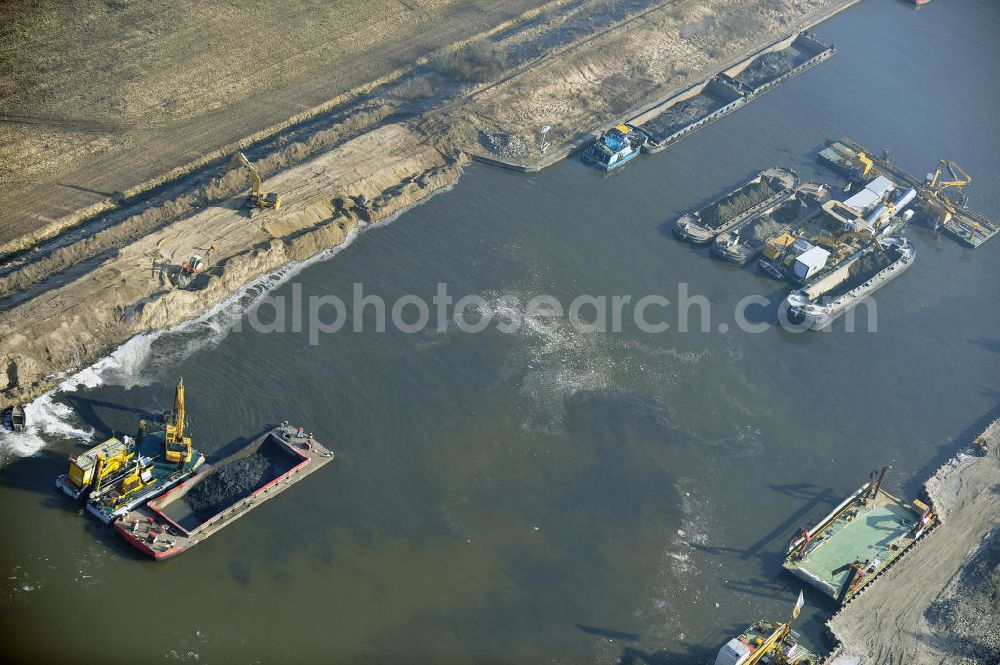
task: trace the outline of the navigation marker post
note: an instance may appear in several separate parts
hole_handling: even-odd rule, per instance
[[[550,143],[546,141],[546,134],[551,130],[551,126],[546,124],[540,128],[539,141],[538,147],[541,154],[544,155],[549,147],[550,147]]]

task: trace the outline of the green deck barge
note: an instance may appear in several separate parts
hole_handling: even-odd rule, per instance
[[[881,489],[881,476],[877,481],[874,477],[838,506],[811,530],[804,530],[790,542],[783,568],[841,603],[853,596],[890,565],[934,524],[934,516],[929,507],[919,501],[908,503],[894,497]]]

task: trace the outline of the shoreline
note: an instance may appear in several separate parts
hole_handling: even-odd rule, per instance
[[[464,137],[481,123],[456,120],[456,114],[483,111],[503,102],[507,87],[522,76],[549,76],[548,68],[572,77],[561,58],[599,57],[610,40],[637,39],[636,30],[663,35],[660,25],[625,29],[634,16],[545,57],[545,62],[468,89],[442,107],[434,106],[403,124],[376,113],[350,126],[307,135],[258,161],[268,188],[282,192],[287,203],[281,210],[258,213],[252,222],[242,211],[244,177],[236,171],[210,180],[195,191],[157,202],[93,235],[0,272],[0,307],[5,296],[16,295],[0,322],[0,405],[31,401],[58,385],[58,379],[95,363],[138,334],[160,330],[197,317],[259,277],[343,243],[345,235],[359,224],[359,212],[372,225],[455,183],[464,164],[477,156]],[[191,290],[172,288],[154,274],[156,262],[180,265],[197,247],[218,246],[204,280]],[[823,10],[793,21],[792,36],[853,6],[861,0],[785,0],[790,3],[819,3]],[[750,48],[711,66],[714,72],[724,71],[790,37],[766,34]],[[651,109],[662,103],[663,95],[639,86],[630,94],[643,98],[637,109]],[[678,26],[693,17],[668,2],[641,13],[670,12]],[[349,209],[343,202],[362,193],[373,203],[369,210]],[[549,157],[555,163],[559,150],[570,152],[589,140],[589,134],[568,141]],[[689,75],[680,88],[672,87],[668,99],[691,86]],[[218,156],[216,151],[202,158],[212,163]],[[603,88],[599,79],[592,84],[595,92]],[[155,186],[170,186],[160,178]]]
[[[656,116],[669,108],[668,102],[678,102],[688,93],[704,87],[718,75],[747,66],[760,56],[775,49],[780,45],[788,45],[804,33],[859,4],[863,0],[845,0],[842,5],[834,7],[797,30],[757,49],[733,58],[691,85],[667,91],[615,118],[576,136],[534,162],[521,162],[476,152],[471,154],[471,160],[522,173],[537,173],[573,155],[590,144],[604,132],[620,122],[636,125]],[[813,62],[797,67],[796,71],[770,83],[747,99],[747,103],[768,92],[778,85],[818,64],[834,53],[828,53]],[[676,141],[672,140],[649,151],[654,154],[661,152]],[[698,120],[696,130],[720,117],[714,115],[708,123]],[[726,113],[738,110],[743,104],[735,108],[727,109]]]
[[[989,568],[1000,541],[1000,497],[994,492],[1000,481],[1000,418],[993,420],[923,482],[939,520],[922,538],[855,596],[835,612],[825,625],[837,644],[821,662],[831,665],[848,665],[875,653],[879,659],[894,654],[908,664],[920,665],[943,662],[942,658],[976,655],[958,652],[969,649],[1000,652],[1000,636],[990,640],[989,616],[984,616],[977,626],[976,592],[989,596],[989,580],[976,579],[977,562],[986,556],[985,567]],[[967,629],[965,635],[954,634],[956,627]],[[994,618],[994,624],[1000,628],[1000,619]],[[979,629],[985,634],[971,635]]]

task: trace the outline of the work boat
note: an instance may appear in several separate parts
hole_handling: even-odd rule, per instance
[[[619,124],[600,135],[598,139],[584,154],[584,160],[606,171],[610,171],[619,167],[639,155],[641,147],[645,139],[637,129],[626,124]]]
[[[720,650],[713,665],[816,665],[819,661],[818,657],[799,643],[799,634],[792,630],[789,624],[761,620],[754,623],[724,645]]]
[[[86,509],[103,523],[109,524],[129,510],[160,494],[191,476],[204,463],[204,456],[193,448],[191,437],[186,434],[185,398],[182,378],[178,383],[175,391],[174,410],[166,416],[163,431],[147,433],[145,421],[140,421],[138,431],[134,439],[112,437],[82,454],[70,457],[68,472],[56,479],[56,487],[73,499],[87,499]]]
[[[873,243],[837,269],[821,276],[789,294],[786,298],[789,321],[817,330],[824,328],[908,269],[915,259],[915,246],[906,238],[901,236],[887,238]]]
[[[27,422],[24,408],[20,404],[16,404],[3,411],[2,416],[3,426],[7,429],[14,432],[22,432],[26,428]]]

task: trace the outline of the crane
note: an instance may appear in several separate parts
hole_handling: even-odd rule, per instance
[[[185,463],[190,462],[192,455],[192,445],[191,438],[185,435],[185,402],[183,378],[180,378],[176,387],[175,394],[174,409],[165,426],[165,459],[169,462]]]
[[[252,208],[269,209],[279,210],[281,202],[281,197],[278,193],[261,191],[262,179],[259,172],[242,151],[238,151],[231,159],[225,171],[240,165],[247,170],[247,175],[251,182],[251,191],[248,197],[248,203]]]
[[[746,642],[742,641],[743,636],[730,642],[721,649],[715,660],[715,665],[787,665],[793,663],[800,665],[811,662],[808,655],[801,653],[796,657],[794,648],[786,644],[786,640],[792,632],[790,623],[772,624],[768,622],[759,622],[752,627],[754,634],[752,641]]]
[[[931,174],[928,183],[929,188],[939,194],[949,187],[956,187],[960,192],[962,187],[971,184],[973,178],[953,160],[939,160],[939,165],[935,172]],[[947,171],[952,180],[941,180],[942,170]]]
[[[921,190],[922,197],[925,203],[925,209],[936,216],[935,228],[946,223],[957,214],[956,206],[964,206],[967,199],[963,188],[972,183],[972,177],[954,161],[941,159],[935,173],[927,175],[927,180]],[[950,180],[941,176],[946,172]],[[946,191],[953,188],[956,194]]]

